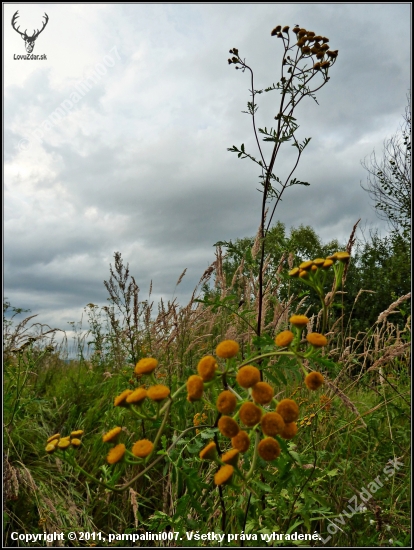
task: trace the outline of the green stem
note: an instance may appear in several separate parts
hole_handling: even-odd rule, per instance
[[[251,478],[253,474],[255,469],[258,456],[258,445],[260,441],[260,434],[258,430],[256,433],[255,440],[255,444],[253,456],[251,466],[248,472],[245,477],[246,482],[247,481]]]

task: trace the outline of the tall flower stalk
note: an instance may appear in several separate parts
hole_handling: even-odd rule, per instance
[[[260,166],[261,172],[262,197],[260,231],[260,250],[258,312],[256,334],[260,337],[262,328],[264,285],[264,267],[266,247],[266,237],[271,225],[277,207],[288,187],[295,185],[311,185],[292,177],[303,153],[311,138],[305,138],[303,142],[299,141],[296,134],[299,127],[294,116],[297,105],[306,97],[310,97],[317,102],[315,95],[329,80],[329,70],[336,61],[338,50],[330,50],[328,38],[296,26],[290,34],[288,26],[277,25],[270,34],[281,39],[284,51],[280,71],[280,80],[268,88],[256,90],[254,83],[254,74],[252,69],[240,55],[237,47],[229,50],[233,57],[228,59],[228,64],[234,64],[236,69],[250,71],[251,99],[248,103],[246,113],[252,117],[252,124],[260,159],[245,151],[244,143],[239,149],[235,146],[227,150],[237,153],[239,158],[249,158]],[[277,90],[281,95],[278,103],[275,128],[257,128],[256,115],[258,108],[256,101],[256,95]],[[283,179],[273,172],[283,144],[289,142],[297,149],[296,158],[287,177]],[[259,133],[263,135],[263,141],[274,143],[270,159],[267,163],[259,137]],[[268,220],[266,214],[269,209],[270,215]]]

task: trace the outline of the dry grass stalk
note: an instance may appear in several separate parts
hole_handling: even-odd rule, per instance
[[[399,298],[388,307],[387,310],[383,311],[379,316],[376,322],[376,323],[380,323],[385,321],[390,314],[395,313],[399,313],[396,310],[400,304],[407,300],[411,299],[411,292]]]
[[[325,384],[333,393],[339,397],[346,407],[356,415],[358,416],[361,422],[366,429],[367,426],[356,407],[343,391],[341,390],[332,382],[325,377]]]

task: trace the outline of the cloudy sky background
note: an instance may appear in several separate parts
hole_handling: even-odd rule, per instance
[[[31,308],[41,322],[67,330],[69,321],[79,321],[86,303],[107,304],[104,284],[115,251],[120,251],[140,287],[143,300],[153,280],[153,299],[171,299],[177,279],[186,267],[188,272],[175,293],[183,306],[206,268],[214,261],[214,242],[255,235],[259,223],[261,195],[257,191],[259,174],[254,164],[227,151],[228,146],[244,144],[255,155],[250,116],[240,114],[249,99],[249,77],[227,64],[229,49],[235,46],[255,71],[255,88],[265,87],[278,80],[282,51],[282,41],[269,35],[275,25],[299,25],[329,37],[331,48],[339,50],[338,60],[330,72],[331,80],[318,94],[319,107],[310,98],[297,110],[301,138],[312,136],[295,176],[310,182],[311,186],[289,188],[276,217],[289,227],[309,223],[325,241],[335,238],[346,242],[354,223],[362,217],[362,227],[378,227],[384,236],[388,227],[375,216],[368,194],[360,188],[367,175],[359,162],[374,150],[381,154],[383,140],[395,133],[402,121],[410,79],[410,4],[190,4],[138,5],[4,4],[4,294],[15,307]],[[45,11],[50,23],[37,39],[33,54],[47,54],[47,61],[14,60],[14,55],[26,54],[22,38],[11,28],[10,20],[18,9],[20,30],[39,28]],[[278,93],[259,96],[258,125],[270,127],[277,110]],[[69,104],[79,86],[97,71],[103,73],[77,103]],[[282,175],[289,167],[291,159],[286,153],[275,170]],[[58,121],[52,114],[64,103],[66,110]]]

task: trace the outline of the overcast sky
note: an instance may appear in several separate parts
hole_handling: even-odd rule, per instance
[[[379,227],[384,235],[387,227],[375,216],[368,194],[361,189],[367,174],[359,163],[375,149],[380,154],[384,139],[395,133],[401,124],[410,82],[410,3],[286,4],[15,4],[4,4],[4,294],[15,307],[31,308],[41,322],[67,329],[67,321],[79,321],[86,303],[107,304],[104,284],[115,251],[120,251],[141,289],[143,300],[153,279],[153,298],[171,299],[177,279],[186,267],[187,274],[175,293],[183,306],[206,268],[214,261],[214,242],[255,235],[259,224],[261,195],[257,191],[259,174],[254,164],[226,150],[242,143],[256,156],[249,116],[241,113],[249,99],[249,76],[228,65],[229,49],[235,47],[255,71],[255,88],[267,87],[278,80],[282,51],[281,40],[269,35],[276,24],[304,27],[330,38],[330,48],[340,50],[337,61],[330,71],[330,82],[317,94],[319,106],[310,99],[297,110],[300,137],[313,137],[295,174],[312,185],[289,188],[276,217],[288,227],[309,223],[325,241],[335,238],[346,242],[354,223],[362,217],[361,225]],[[19,31],[40,29],[45,11],[50,21],[36,40],[33,54],[47,54],[45,60],[24,60],[15,58],[26,53],[24,41],[10,24],[17,9]],[[258,125],[270,127],[277,110],[278,92],[259,96]],[[289,144],[275,171],[290,167]]]

